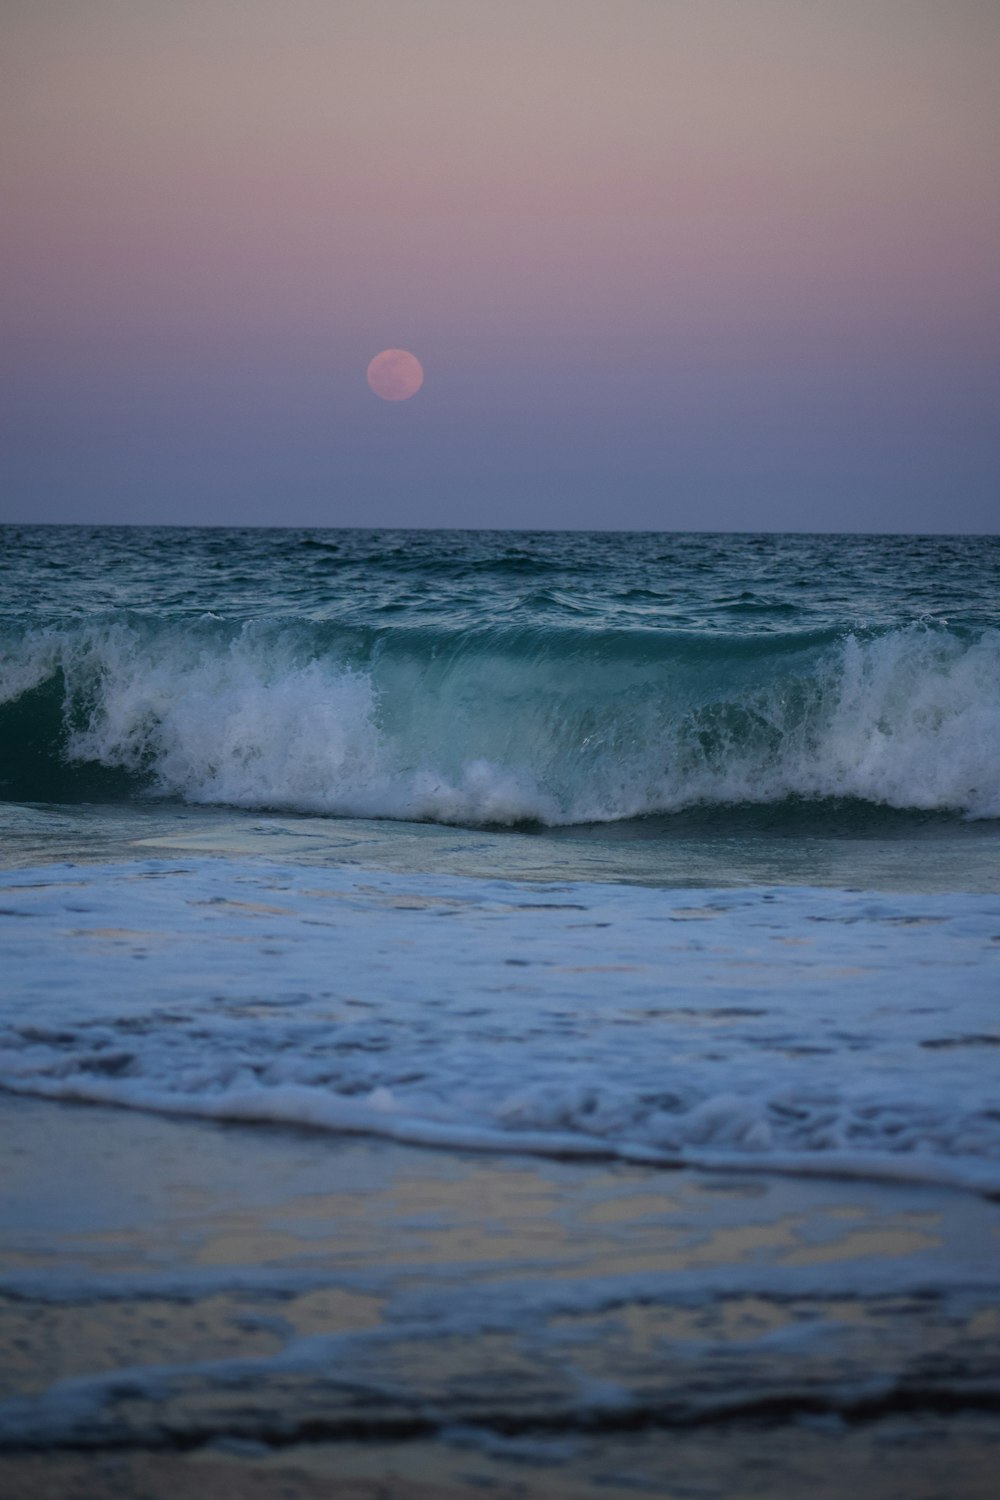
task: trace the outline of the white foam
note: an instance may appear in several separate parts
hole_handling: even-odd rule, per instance
[[[438,659],[433,652],[381,652],[351,662],[295,631],[250,624],[235,635],[220,634],[217,621],[150,631],[119,621],[37,632],[0,663],[0,702],[15,698],[61,669],[66,681],[67,756],[148,775],[159,791],[191,800],[345,815],[503,823],[532,819],[554,824],[616,819],[708,802],[771,802],[792,796],[860,798],[901,808],[954,809],[976,817],[1000,817],[1000,631],[983,630],[975,639],[913,627],[757,660],[649,662],[508,652],[499,644]]]
[[[6,923],[0,957],[18,998],[0,1033],[0,1085],[14,1091],[181,1114],[373,1134],[428,1145],[573,1157],[614,1156],[657,1164],[942,1182],[1000,1192],[1000,1118],[996,1110],[998,954],[996,900],[972,896],[878,896],[798,889],[681,893],[586,884],[552,889],[499,882],[349,873],[233,862],[113,867],[0,880],[5,907],[32,920]]]

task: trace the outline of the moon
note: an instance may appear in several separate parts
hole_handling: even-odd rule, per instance
[[[376,395],[387,401],[402,401],[411,398],[422,386],[424,379],[424,371],[418,359],[409,351],[391,348],[381,351],[372,359],[367,368],[368,384]]]

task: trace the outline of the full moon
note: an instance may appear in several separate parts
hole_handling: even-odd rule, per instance
[[[402,401],[410,398],[420,389],[424,380],[424,372],[418,359],[409,351],[398,349],[385,349],[372,359],[367,368],[367,380],[373,392],[386,401]]]

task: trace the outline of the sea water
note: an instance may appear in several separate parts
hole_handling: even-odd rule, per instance
[[[10,1094],[149,1112],[547,1162],[628,1163],[655,1174],[680,1166],[742,1178],[928,1184],[988,1206],[1000,1185],[1000,539],[9,527],[0,558],[1,1087]],[[990,1271],[943,1259],[934,1276],[952,1291],[989,1284]],[[830,1266],[809,1285],[863,1286]]]
[[[1000,1048],[1000,911],[1000,539],[980,538],[752,536],[7,527],[0,564],[0,776],[4,829],[7,1004],[0,1076],[9,1088],[245,1117],[293,1119],[524,1149],[651,1151],[651,1156],[741,1151],[751,1164],[886,1166],[1000,1185],[1000,1120],[990,1106]],[[139,968],[85,935],[118,929],[160,934]],[[245,973],[232,948],[236,931],[274,954]]]
[[[575,827],[698,812],[714,826],[733,824],[732,808],[770,809],[761,826],[912,833],[935,819],[1000,819],[996,749],[1000,544],[994,539],[82,529],[7,528],[3,551],[0,691],[4,794],[9,801],[54,803],[158,797],[190,803],[466,825]]]

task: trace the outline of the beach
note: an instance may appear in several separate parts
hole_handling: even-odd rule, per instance
[[[217,816],[192,839],[244,845],[240,856],[163,850],[160,826],[138,859],[21,867],[2,876],[5,974],[19,974],[23,1021],[6,1031],[0,1057],[8,1167],[1,1280],[6,1355],[0,1441],[10,1494],[236,1494],[313,1494],[335,1481],[347,1494],[687,1494],[844,1492],[845,1471],[871,1495],[900,1493],[898,1460],[885,1478],[881,1455],[906,1453],[908,1494],[989,1494],[996,1451],[1000,1178],[993,1109],[996,898],[785,888],[678,889],[339,869],[246,857],[250,828]],[[663,1059],[693,1092],[687,1103],[664,1089]],[[99,997],[96,1014],[80,1027],[80,994]],[[295,820],[274,820],[273,839],[292,839]]]
[[[309,1496],[334,1482],[349,1494],[605,1494],[843,1493],[848,1478],[872,1494],[989,1494],[996,1458],[997,1204],[935,1188],[738,1177],[452,1153],[295,1131],[274,1133],[8,1099],[3,1106],[19,1232],[5,1237],[3,1494],[244,1494]]]
[[[22,604],[4,623],[0,731],[6,751],[0,825],[0,1121],[6,1148],[0,1255],[0,1493],[77,1500],[186,1495],[408,1497],[892,1495],[970,1500],[991,1494],[1000,1442],[1000,1117],[996,1104],[1000,930],[994,670],[1000,645],[987,601],[992,554],[961,542],[774,539],[768,542],[426,536],[410,549],[383,535],[82,533],[53,593],[38,530],[21,531]],[[796,581],[823,550],[856,568],[851,584],[804,602]],[[937,576],[940,619],[924,619],[918,559]],[[730,587],[738,569],[761,572],[756,605]]]

